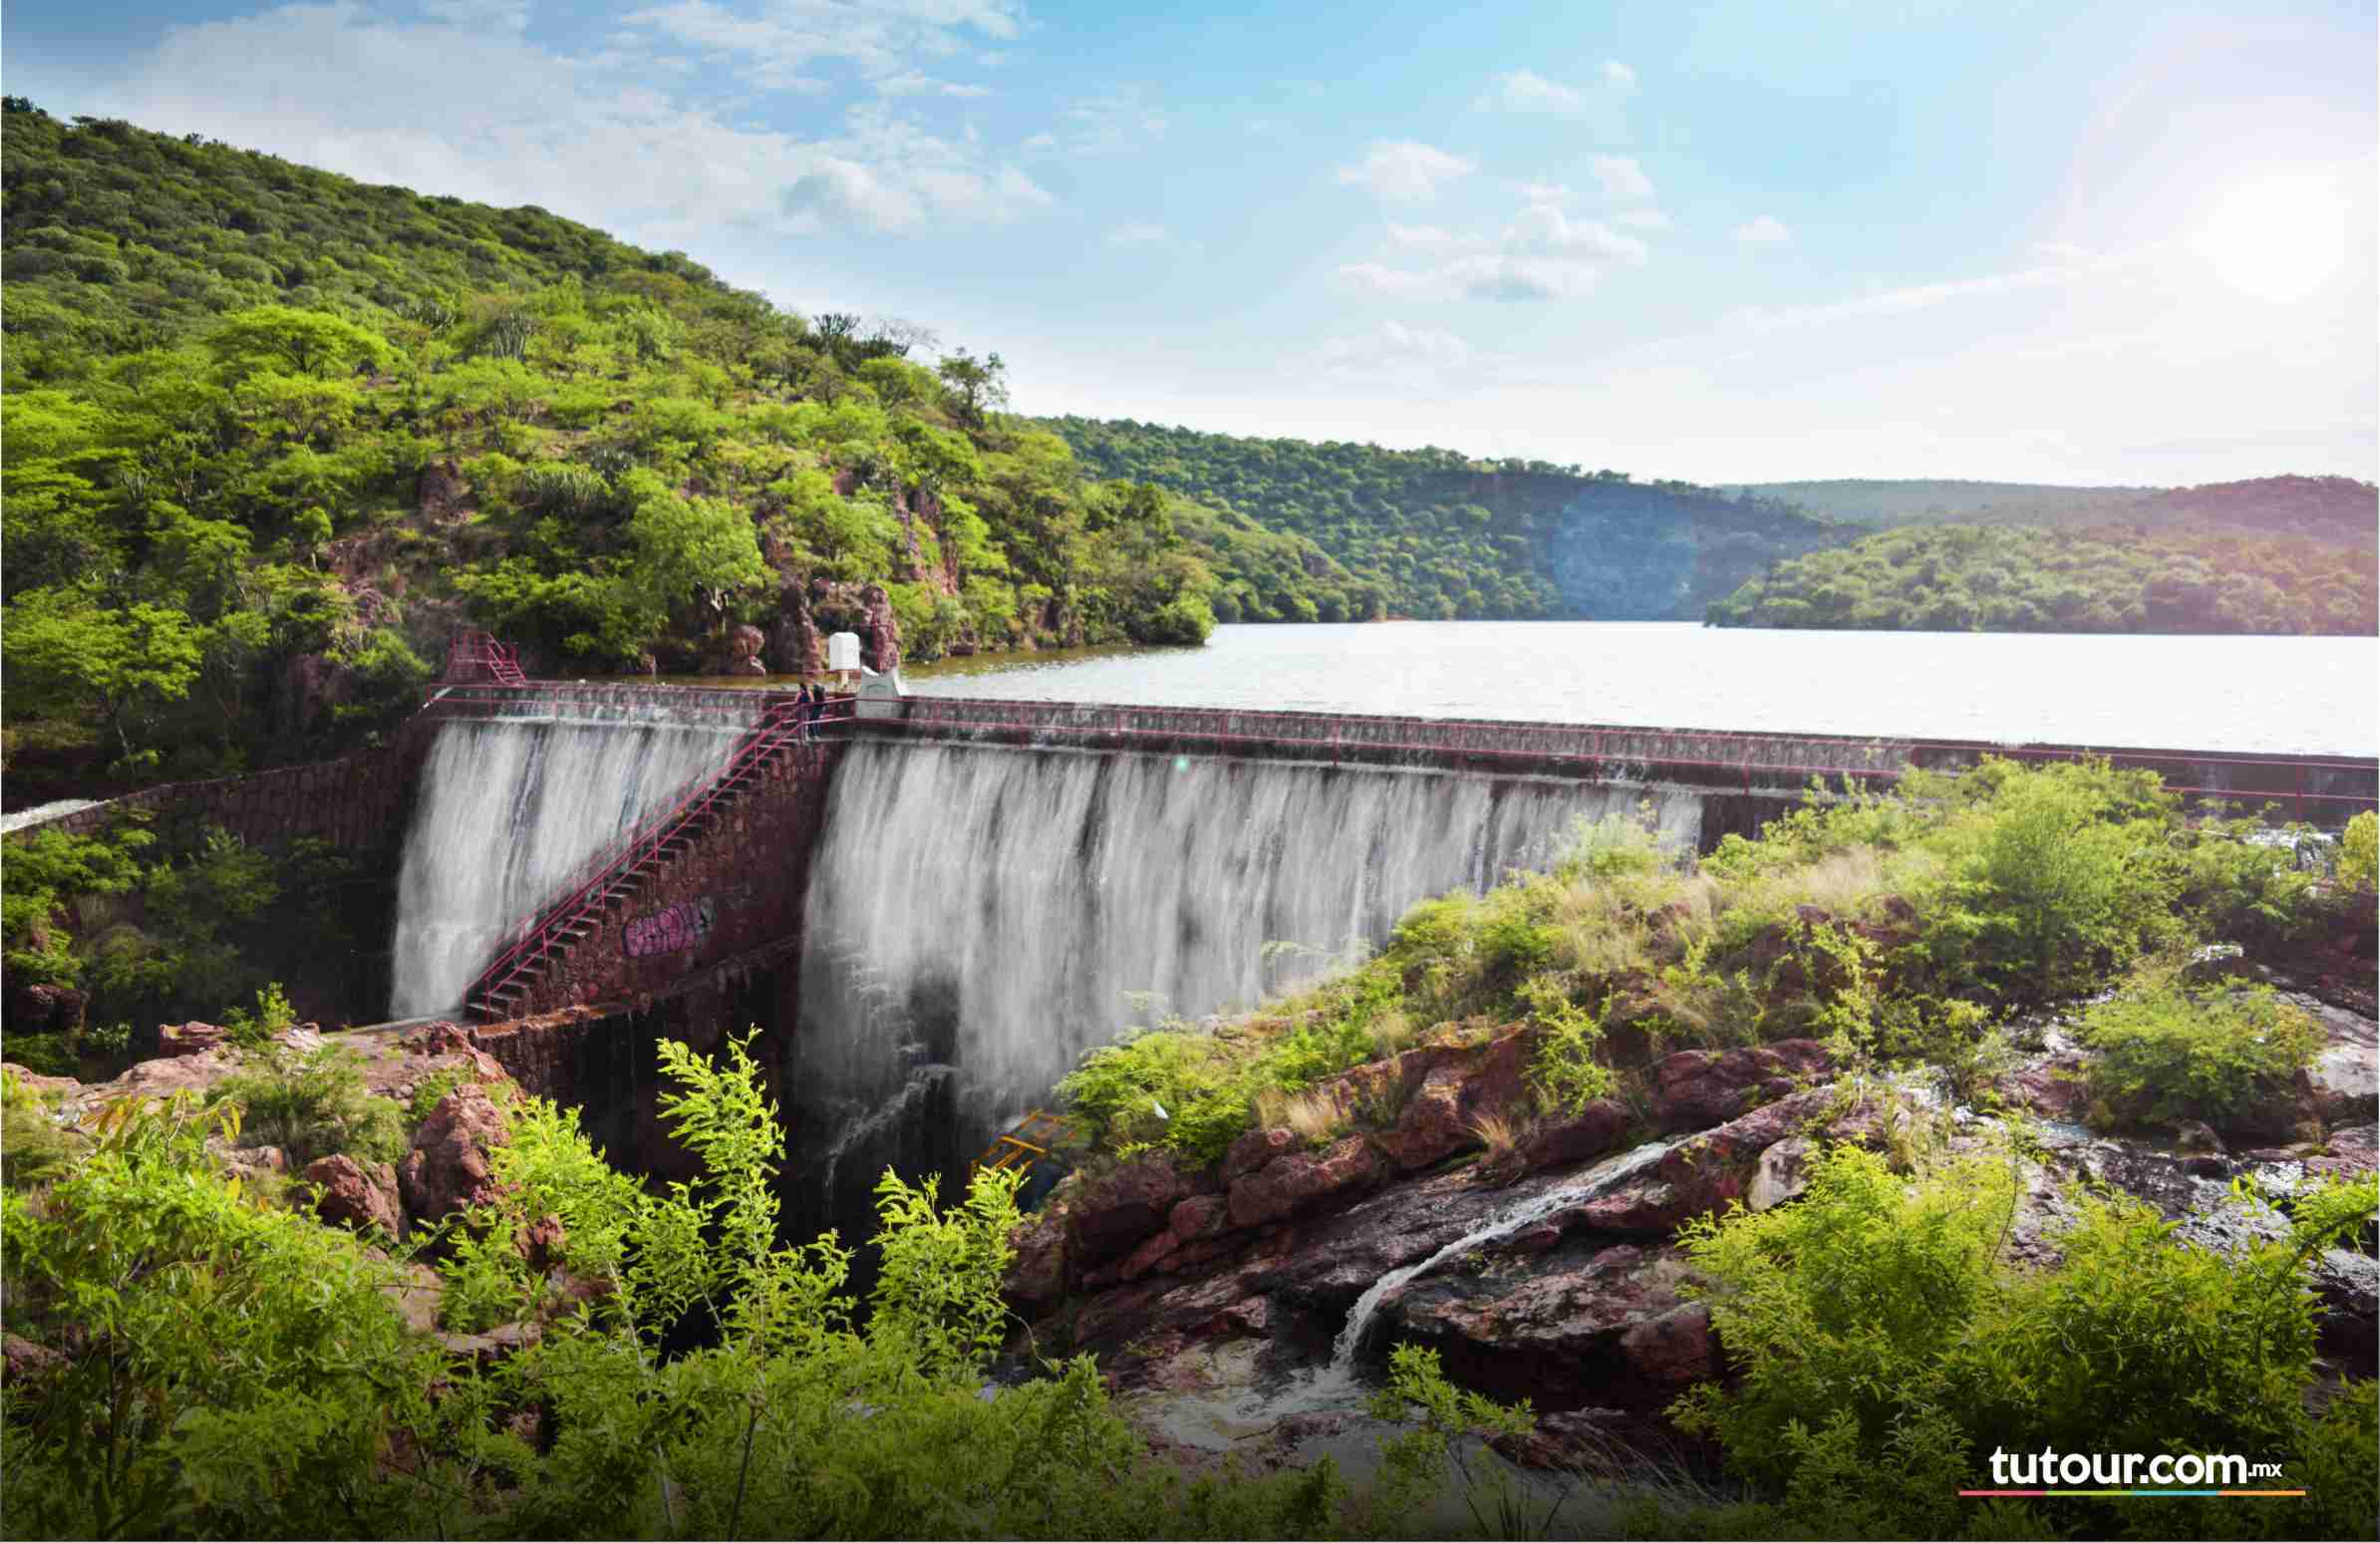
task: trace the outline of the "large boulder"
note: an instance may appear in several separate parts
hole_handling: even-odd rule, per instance
[[[1081,1266],[1094,1266],[1130,1252],[1139,1242],[1164,1229],[1172,1208],[1198,1188],[1193,1177],[1181,1171],[1168,1154],[1151,1152],[1124,1162],[1083,1182],[1067,1199],[1066,1208],[1072,1231],[1074,1261]]]
[[[456,1211],[494,1200],[498,1191],[489,1157],[490,1150],[509,1141],[505,1114],[481,1086],[463,1083],[448,1093],[422,1123],[397,1175],[406,1212],[418,1225],[436,1224]]]
[[[389,1162],[360,1163],[347,1154],[336,1154],[317,1159],[299,1174],[302,1181],[320,1187],[315,1204],[316,1213],[323,1221],[367,1233],[377,1230],[394,1239],[402,1232],[402,1218],[396,1169]]]
[[[1524,1144],[1524,1155],[1529,1169],[1567,1166],[1599,1157],[1618,1148],[1634,1121],[1628,1109],[1616,1100],[1606,1098],[1589,1101],[1578,1114],[1541,1128]]]
[[[1720,1051],[1682,1051],[1666,1057],[1651,1068],[1651,1088],[1656,1115],[1663,1127],[1672,1131],[1698,1129],[1733,1119],[1754,1106],[1790,1094],[1831,1070],[1831,1059],[1819,1041],[1796,1040]]]
[[[1051,1207],[1028,1218],[1013,1231],[1009,1241],[1014,1254],[1004,1282],[1007,1295],[1022,1309],[1031,1312],[1052,1305],[1064,1295],[1068,1282],[1070,1232],[1064,1212]]]
[[[1279,1157],[1258,1171],[1238,1179],[1230,1188],[1229,1216],[1233,1226],[1255,1226],[1336,1202],[1341,1203],[1369,1191],[1388,1175],[1388,1164],[1374,1145],[1362,1135],[1349,1135],[1322,1152],[1299,1152]]]

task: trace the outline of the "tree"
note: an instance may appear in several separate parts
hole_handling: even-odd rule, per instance
[[[159,708],[186,698],[202,658],[200,631],[186,612],[144,602],[112,609],[91,608],[69,590],[32,591],[7,608],[4,622],[12,705],[41,715],[93,711],[115,737],[126,761],[135,759],[135,731],[146,731]]]
[[[962,350],[940,361],[938,373],[954,394],[956,414],[964,424],[982,426],[989,411],[1006,410],[1009,400],[1004,361],[996,351],[979,362],[969,351]]]

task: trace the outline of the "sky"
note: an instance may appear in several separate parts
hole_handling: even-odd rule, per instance
[[[1714,483],[1829,477],[1937,477],[2163,486],[2288,472],[2374,477],[2380,450],[2373,6],[1816,0],[1745,3],[1128,4],[1126,0],[467,0],[260,5],[224,0],[7,0],[0,80],[54,114],[119,117],[430,193],[545,208],[650,248],[676,249],[789,309],[900,317],[1007,364],[1015,408],[1310,439],[1443,447]]]

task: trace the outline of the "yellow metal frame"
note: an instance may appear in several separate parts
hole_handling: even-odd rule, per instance
[[[1049,1154],[1050,1147],[1067,1128],[1069,1121],[1062,1116],[1038,1108],[1029,1112],[1014,1129],[997,1137],[971,1165],[971,1172],[979,1170],[1002,1171],[1029,1164],[1036,1158]],[[1038,1142],[1028,1136],[1039,1136]]]

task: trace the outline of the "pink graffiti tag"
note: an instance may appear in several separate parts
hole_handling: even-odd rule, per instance
[[[631,919],[623,928],[623,947],[630,957],[640,957],[695,948],[713,930],[716,909],[711,898],[705,897],[698,900],[674,904],[659,911]]]

